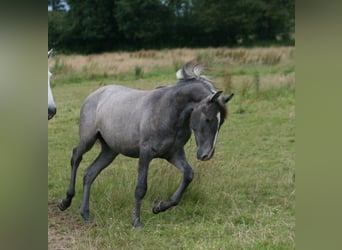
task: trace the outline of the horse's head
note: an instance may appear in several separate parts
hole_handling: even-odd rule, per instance
[[[49,67],[48,69],[48,120],[50,120],[56,113],[56,105],[55,105],[51,89],[50,84],[50,79],[52,75],[49,70]],[[52,49],[48,51],[48,59],[49,59],[52,53]]]
[[[215,146],[219,130],[225,119],[227,111],[226,107],[226,103],[232,98],[234,94],[227,96],[221,96],[222,90],[209,96],[200,102],[194,109],[191,115],[190,122],[190,127],[193,129],[197,146],[197,158],[200,160],[209,160],[214,154]]]

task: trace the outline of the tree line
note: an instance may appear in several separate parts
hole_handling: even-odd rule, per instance
[[[48,11],[48,48],[55,48],[66,53],[96,53],[105,51],[122,50],[153,49],[180,47],[192,47],[243,46],[281,44],[294,44],[293,36],[295,25],[295,19],[294,0],[63,0],[48,0],[51,11]],[[65,9],[64,2],[70,7]]]

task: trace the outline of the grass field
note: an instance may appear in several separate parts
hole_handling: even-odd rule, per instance
[[[57,114],[48,124],[48,160],[49,166],[48,185],[48,225],[49,249],[294,249],[295,205],[294,165],[295,123],[295,98],[294,47],[273,48],[233,49],[223,48],[162,50],[156,51],[121,52],[87,56],[74,55],[68,56],[55,54],[50,64],[54,97],[57,104]],[[97,178],[92,187],[90,207],[95,222],[90,225],[84,224],[79,213],[79,206],[81,202],[83,172],[99,152],[99,144],[85,155],[78,171],[76,195],[70,208],[62,213],[55,205],[65,196],[70,176],[70,159],[73,147],[78,144],[78,132],[79,110],[86,96],[102,85],[114,83],[141,89],[151,89],[157,86],[176,83],[175,72],[184,62],[194,58],[203,61],[213,70],[208,71],[217,88],[227,92],[236,94],[229,104],[229,117],[220,130],[214,157],[210,161],[201,162],[196,159],[196,145],[192,137],[186,146],[187,156],[195,171],[195,177],[178,206],[155,216],[151,210],[156,202],[167,198],[175,191],[182,177],[181,173],[165,161],[156,159],[151,163],[148,180],[149,188],[143,202],[141,216],[144,226],[143,230],[134,230],[130,223],[134,205],[137,159],[120,156]]]

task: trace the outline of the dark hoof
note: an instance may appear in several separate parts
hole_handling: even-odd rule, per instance
[[[64,204],[66,203],[62,201],[57,205],[60,210],[62,211],[66,210],[69,206],[68,204]]]
[[[141,223],[139,219],[134,219],[132,222],[132,224],[135,230],[136,229],[142,229],[143,228],[143,224]]]
[[[160,213],[161,211],[161,202],[160,202],[154,206],[152,210],[153,213],[156,214]]]
[[[85,224],[89,224],[88,225],[93,223],[93,219],[91,218],[87,218],[89,219],[84,219]]]
[[[93,219],[90,215],[89,213],[82,213],[81,211],[81,215],[84,220],[85,223],[88,224],[92,224],[93,223]]]

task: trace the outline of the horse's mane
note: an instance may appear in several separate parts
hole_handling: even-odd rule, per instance
[[[200,80],[200,78],[206,78],[205,76],[201,75],[202,71],[206,69],[206,70],[209,69],[205,67],[203,63],[199,62],[196,60],[191,60],[183,65],[182,69],[178,70],[176,74],[178,80],[186,80],[195,79]]]
[[[216,91],[212,81],[207,78],[206,76],[202,75],[201,74],[203,70],[208,70],[208,68],[204,66],[204,64],[196,60],[192,60],[186,63],[185,63],[182,69],[178,70],[176,74],[178,80],[184,80],[186,81],[195,79],[200,81],[206,84],[214,94],[215,93],[218,91]]]

